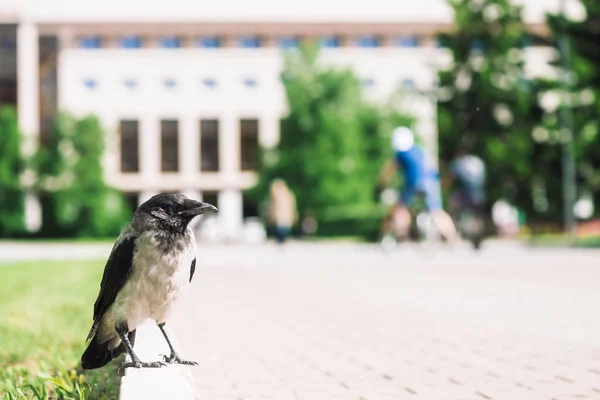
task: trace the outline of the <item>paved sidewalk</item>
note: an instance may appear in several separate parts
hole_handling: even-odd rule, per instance
[[[106,260],[114,244],[110,242],[71,242],[17,241],[2,240],[0,243],[0,265],[4,263],[20,261],[36,261],[40,260],[47,261],[80,260]]]
[[[600,268],[598,252],[559,250],[529,250],[516,246],[493,246],[476,255],[467,249],[424,251],[414,247],[386,255],[373,246],[294,244],[288,248],[200,247],[196,275],[190,292],[170,324],[177,334],[181,353],[201,364],[192,370],[197,398],[210,400],[295,399],[322,400],[349,399],[375,400],[380,399],[529,399],[600,399]]]

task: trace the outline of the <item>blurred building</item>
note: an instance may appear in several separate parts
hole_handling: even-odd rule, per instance
[[[244,217],[253,215],[256,211],[243,194],[254,183],[259,145],[274,145],[279,138],[279,122],[286,112],[285,96],[280,81],[284,52],[293,49],[303,38],[317,38],[323,44],[322,60],[327,63],[353,67],[363,81],[367,95],[375,100],[384,99],[397,88],[426,93],[414,98],[411,105],[419,119],[417,129],[435,152],[436,126],[433,94],[436,66],[444,52],[435,43],[435,33],[450,26],[452,14],[445,0],[424,0],[406,3],[383,0],[352,2],[337,0],[307,0],[291,3],[274,0],[245,1],[241,0],[101,1],[67,0],[3,0],[0,4],[0,103],[12,103],[18,106],[20,126],[29,139],[25,147],[29,151],[49,136],[51,119],[58,109],[80,115],[92,113],[100,117],[108,135],[108,149],[105,160],[107,181],[127,194],[133,207],[160,191],[181,191],[219,206],[220,225],[227,236],[234,237],[239,234]],[[543,11],[557,6],[557,1],[529,0],[526,6],[525,18],[537,29],[542,29]],[[545,68],[543,49],[532,48],[529,65],[535,70]]]

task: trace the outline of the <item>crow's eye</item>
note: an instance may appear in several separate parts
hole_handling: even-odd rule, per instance
[[[171,204],[167,206],[167,211],[170,213],[175,213],[176,209],[177,211],[177,206],[173,204]]]

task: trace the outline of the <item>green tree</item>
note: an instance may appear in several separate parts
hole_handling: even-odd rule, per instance
[[[25,211],[24,207],[25,191],[20,182],[25,163],[21,153],[21,134],[18,127],[18,122],[16,110],[13,107],[5,106],[0,108],[0,237],[7,237],[20,235],[25,232]]]
[[[120,193],[110,187],[104,182],[102,160],[105,149],[105,133],[102,128],[100,121],[95,116],[87,116],[76,123],[76,134],[73,139],[74,152],[79,155],[74,164],[72,170],[75,182],[70,189],[70,199],[77,199],[73,206],[77,211],[78,236],[101,237],[118,235],[123,226],[127,224],[131,215],[124,199]]]
[[[557,107],[549,107],[544,117],[543,129],[545,134],[543,138],[546,142],[550,141],[556,144],[560,143],[560,120],[557,114],[564,107],[570,107],[573,114],[573,136],[576,160],[576,168],[580,195],[586,193],[592,194],[596,204],[600,203],[600,142],[598,137],[600,114],[600,60],[600,3],[592,0],[580,0],[585,10],[585,18],[580,21],[569,20],[563,15],[548,15],[547,21],[553,36],[556,37],[564,30],[569,42],[570,51],[570,77],[566,95],[568,100]],[[544,95],[550,97],[559,95],[561,91],[561,84],[554,80],[544,80]],[[559,55],[556,51],[556,57],[552,61],[552,65],[558,66],[560,62]],[[596,215],[600,214],[596,209]]]
[[[125,201],[120,193],[106,185],[103,178],[102,158],[105,148],[104,140],[105,134],[98,119],[92,115],[78,120],[67,114],[63,113],[56,118],[54,126],[54,135],[48,146],[40,150],[39,156],[40,194],[43,215],[42,220],[42,235],[56,237],[104,237],[116,235],[128,221],[131,216]]]
[[[66,189],[73,183],[69,175],[69,158],[73,156],[72,139],[75,134],[76,119],[66,113],[60,113],[53,120],[52,136],[45,146],[39,148],[35,158],[35,167],[38,176],[37,191],[41,206],[42,220],[40,235],[47,237],[71,237],[75,235],[74,229],[70,225],[74,218],[69,216],[69,199]]]
[[[532,181],[535,171],[536,148],[532,138],[532,130],[541,117],[541,111],[536,100],[537,89],[533,82],[524,76],[524,49],[529,33],[521,18],[521,7],[513,5],[510,0],[456,0],[449,2],[455,11],[455,25],[452,31],[439,35],[440,42],[450,53],[452,60],[450,67],[439,72],[440,86],[438,104],[439,146],[442,165],[451,161],[459,144],[466,144],[473,153],[483,158],[488,167],[488,182],[487,191],[490,202],[502,197],[508,198],[515,204],[529,213],[534,211],[532,197]]]
[[[329,218],[361,218],[361,213],[372,218],[374,205],[373,192],[377,175],[384,159],[390,156],[390,135],[395,123],[411,124],[412,118],[397,111],[393,107],[370,104],[363,99],[361,83],[351,70],[322,67],[317,62],[318,48],[313,44],[305,44],[299,52],[289,54],[282,77],[290,113],[282,120],[280,142],[275,149],[263,149],[259,183],[252,191],[258,201],[264,200],[269,193],[268,186],[273,178],[283,178],[297,196],[297,205],[300,216],[312,213],[321,222]]]

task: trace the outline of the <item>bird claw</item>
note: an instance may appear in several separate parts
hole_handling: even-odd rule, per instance
[[[119,374],[121,370],[122,369],[131,367],[136,368],[160,368],[165,366],[167,365],[163,362],[159,361],[149,362],[142,362],[138,360],[134,360],[136,361],[127,362],[123,362],[119,365],[118,372]]]
[[[180,359],[175,361],[175,363],[176,363],[184,365],[194,366],[198,366],[198,363],[194,361],[187,360],[183,360]]]
[[[163,360],[168,363],[171,364],[179,364],[184,365],[197,366],[198,364],[197,362],[193,361],[184,360],[180,358],[177,354],[170,354],[172,355],[168,356],[163,355]]]
[[[159,368],[168,366],[163,362],[161,361],[153,361],[155,362],[142,363],[142,367],[151,368]]]

